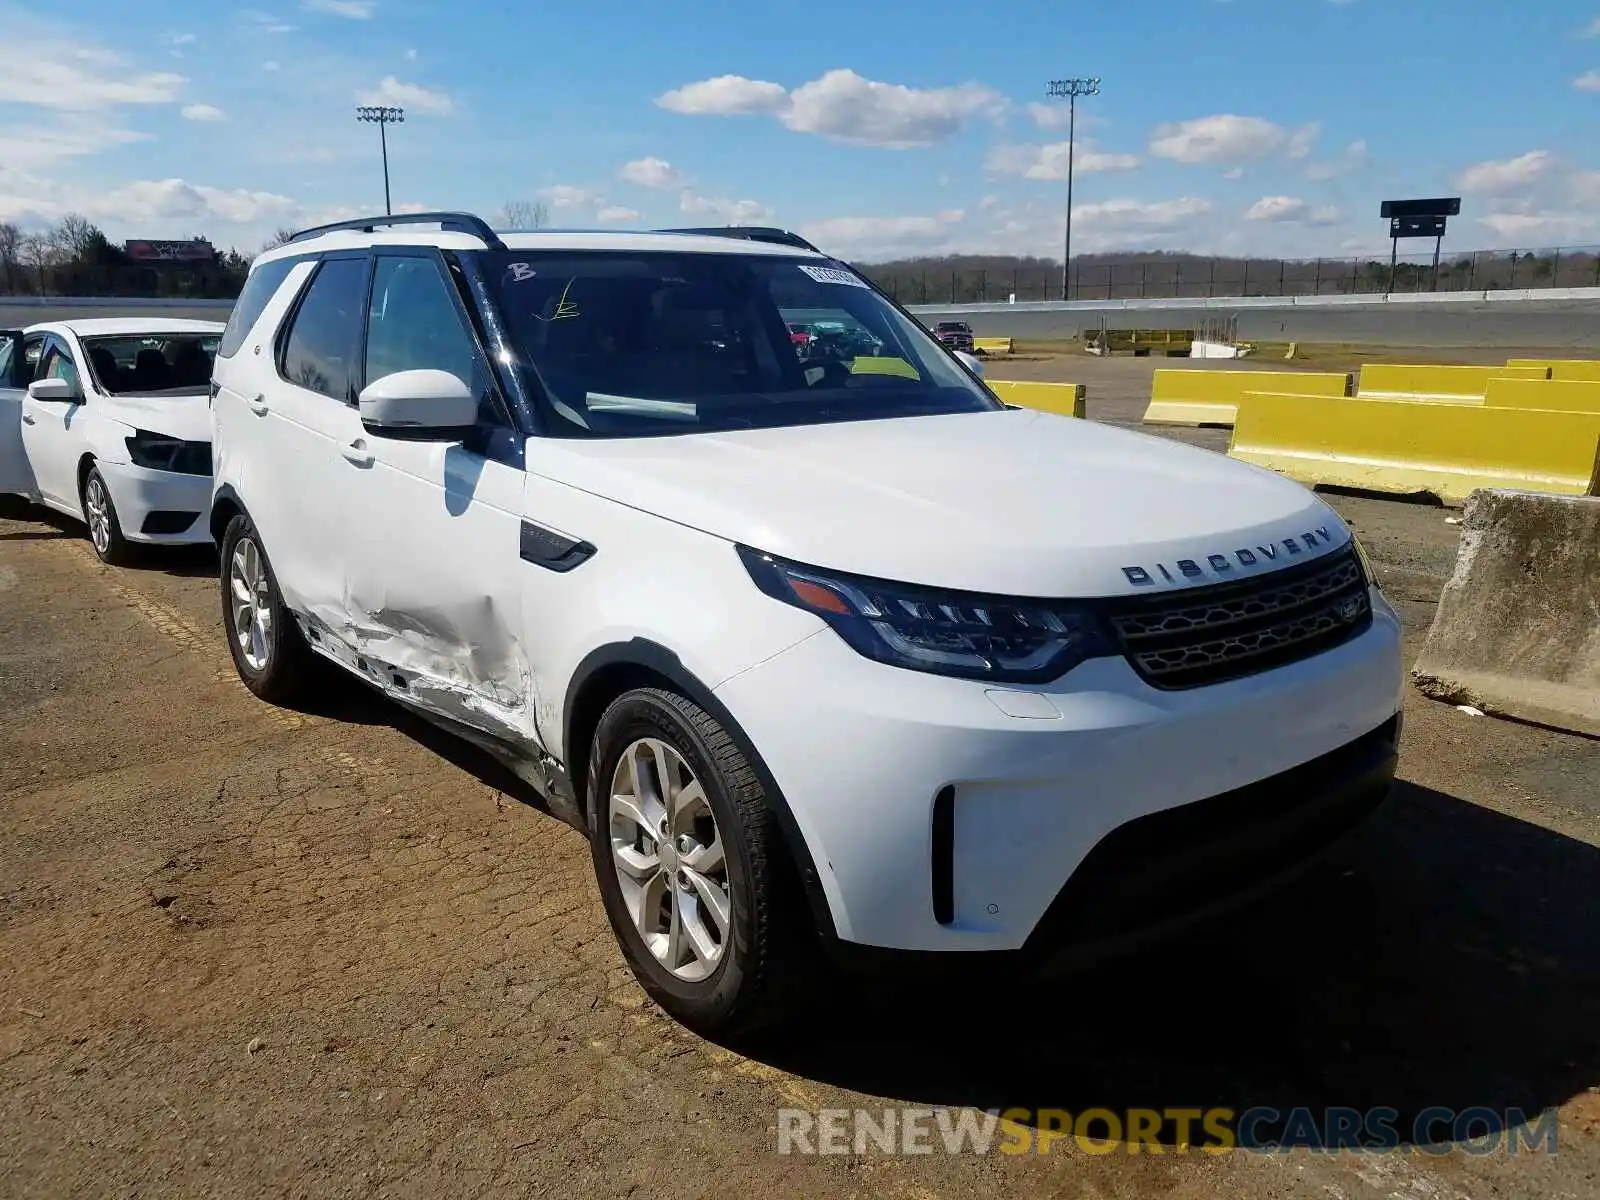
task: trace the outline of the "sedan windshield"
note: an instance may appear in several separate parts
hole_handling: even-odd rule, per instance
[[[159,333],[85,338],[83,343],[94,378],[102,391],[110,395],[185,395],[204,394],[208,389],[219,335],[212,333]]]
[[[554,434],[584,437],[625,437],[991,410],[1001,406],[929,335],[852,272],[827,260],[736,254],[505,251],[485,256],[509,332],[542,387]]]

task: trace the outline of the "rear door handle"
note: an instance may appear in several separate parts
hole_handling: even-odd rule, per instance
[[[357,439],[341,447],[341,453],[351,463],[360,467],[370,467],[375,459],[363,439]]]
[[[267,415],[269,408],[265,400],[264,395],[259,395],[247,401],[247,406],[252,413],[259,416]]]

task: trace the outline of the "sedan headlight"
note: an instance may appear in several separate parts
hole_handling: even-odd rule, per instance
[[[131,460],[135,466],[147,469],[190,474],[210,474],[210,448],[208,443],[193,443],[167,435],[140,430],[125,439]]]
[[[1088,605],[989,596],[880,581],[795,564],[742,546],[739,553],[755,584],[770,597],[821,616],[857,653],[879,662],[908,669],[964,678],[1011,683],[1036,683],[1054,680],[1086,659],[1119,654],[1099,617]]]

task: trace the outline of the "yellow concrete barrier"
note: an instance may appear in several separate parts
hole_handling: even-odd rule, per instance
[[[1481,403],[1486,393],[1488,383],[1492,378],[1549,379],[1548,366],[1490,366],[1367,364],[1361,368],[1357,396],[1364,399],[1430,401],[1457,403]]]
[[[1459,504],[1478,488],[1511,488],[1566,495],[1595,495],[1600,467],[1600,415],[1467,405],[1446,406],[1379,400],[1347,404],[1336,399],[1251,392],[1242,397],[1229,453],[1233,458],[1270,468],[1306,484],[1341,486],[1388,493],[1431,493],[1448,504]]]
[[[1507,362],[1507,367],[1545,367],[1549,369],[1551,380],[1567,382],[1600,382],[1600,360],[1512,359]]]
[[[1022,381],[1003,381],[987,379],[988,386],[1006,403],[1081,419],[1086,416],[1086,388],[1083,384]]]
[[[1484,403],[1486,407],[1531,409],[1600,414],[1600,379],[1594,382],[1548,380],[1519,380],[1495,379],[1490,381]]]
[[[1174,425],[1233,425],[1238,398],[1247,390],[1339,397],[1350,396],[1352,377],[1348,374],[1318,372],[1202,370],[1165,369],[1154,372],[1151,402],[1143,418],[1144,423]]]
[[[1013,354],[1013,339],[1008,337],[975,337],[973,343],[975,352],[985,354]]]

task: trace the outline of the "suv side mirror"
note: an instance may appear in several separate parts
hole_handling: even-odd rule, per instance
[[[79,398],[77,391],[71,381],[62,378],[51,377],[32,381],[28,386],[27,393],[30,398],[43,402],[76,403]]]
[[[975,375],[980,377],[984,376],[984,369],[980,360],[972,354],[965,351],[955,351],[954,355]]]
[[[361,392],[358,401],[361,420],[368,429],[380,435],[419,437],[428,440],[452,440],[477,423],[478,401],[466,383],[451,373],[435,369],[416,369],[393,373],[371,383]]]

